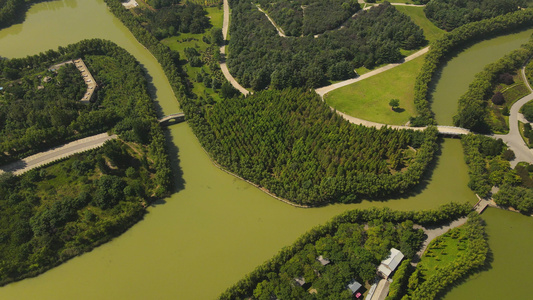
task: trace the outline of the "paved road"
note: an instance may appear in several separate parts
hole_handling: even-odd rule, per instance
[[[221,61],[220,66],[222,72],[225,77],[232,86],[238,90],[243,94],[246,95],[250,94],[250,92],[240,85],[231,74],[228,69],[225,60],[225,56],[226,52],[225,50],[226,46],[224,44],[220,49],[221,54],[225,61]],[[224,0],[223,5],[223,12],[224,10],[223,19],[223,26],[222,30],[224,42],[226,42],[229,30],[229,16],[230,14],[229,9],[229,5],[228,0]]]
[[[519,131],[518,121],[519,115],[519,111],[522,106],[533,99],[533,93],[522,98],[513,104],[510,110],[509,123],[509,133],[506,135],[494,135],[495,138],[501,138],[505,142],[506,142],[510,149],[514,151],[516,157],[511,163],[511,167],[515,167],[519,162],[523,161],[528,163],[533,164],[533,150],[528,148],[528,147],[522,138]]]
[[[514,151],[516,158],[510,162],[513,168],[521,161],[527,162],[533,165],[533,150],[528,147],[522,138],[519,131],[518,121],[527,122],[523,116],[519,111],[522,106],[533,99],[533,90],[529,83],[525,74],[525,66],[529,63],[529,59],[521,69],[521,76],[530,92],[532,93],[520,99],[514,103],[510,110],[509,123],[509,133],[506,135],[494,135],[495,138],[500,138]]]
[[[351,84],[368,78],[376,75],[396,67],[406,62],[410,61],[423,55],[429,51],[429,47],[426,47],[407,57],[401,62],[390,64],[380,68],[374,70],[357,77],[340,82],[327,86],[316,89],[315,91],[322,97],[329,92],[334,90]]]
[[[115,135],[110,136],[106,133],[102,133],[97,135],[75,141],[28,157],[22,160],[17,161],[7,165],[0,167],[0,174],[4,172],[13,172],[15,175],[19,175],[33,169],[72,155],[78,153],[97,148],[103,145],[107,141],[118,137]]]
[[[374,127],[379,129],[385,126],[395,129],[425,130],[428,127],[412,127],[405,125],[391,125],[374,122],[361,119],[354,117],[338,111],[335,112],[351,123],[359,125],[362,125],[366,127]],[[454,135],[464,135],[470,133],[470,131],[466,129],[458,127],[448,126],[442,126],[440,125],[436,127],[441,134]],[[330,107],[332,110],[334,109]]]

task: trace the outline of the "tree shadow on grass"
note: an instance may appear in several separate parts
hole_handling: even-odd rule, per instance
[[[396,107],[397,108],[393,108],[392,110],[397,113],[401,113],[405,111],[405,110],[404,108]]]

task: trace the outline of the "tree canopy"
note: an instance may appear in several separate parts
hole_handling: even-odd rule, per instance
[[[471,22],[478,21],[491,18],[511,12],[519,10],[527,6],[527,1],[523,0],[433,0],[428,2],[424,10],[425,14],[434,24],[443,29],[450,31],[456,28]]]
[[[362,11],[347,21],[341,29],[328,31],[316,38],[311,35],[285,38],[279,36],[264,14],[248,1],[242,0],[234,0],[232,4],[231,38],[229,44],[228,66],[232,74],[244,86],[259,90],[269,87],[280,89],[287,87],[317,87],[323,85],[329,80],[341,80],[356,76],[354,69],[363,66],[370,68],[380,64],[396,62],[403,58],[399,49],[416,49],[425,43],[423,32],[409,17],[399,12],[389,3],[382,4],[367,11]]]

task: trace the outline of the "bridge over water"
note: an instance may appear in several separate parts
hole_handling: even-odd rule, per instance
[[[159,119],[159,123],[164,126],[167,126],[173,124],[180,123],[184,121],[185,121],[185,114],[183,113],[177,113],[169,115],[162,117],[163,118]]]

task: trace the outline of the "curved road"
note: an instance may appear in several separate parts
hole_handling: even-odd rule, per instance
[[[109,140],[117,138],[116,134],[110,136],[106,133],[102,133],[97,135],[74,141],[70,143],[51,149],[47,151],[38,153],[20,160],[0,167],[0,175],[4,172],[11,172],[16,175],[19,175],[33,169],[70,156],[74,154],[97,148],[101,146]]]
[[[225,43],[227,40],[229,29],[229,16],[230,14],[229,9],[229,5],[228,0],[224,0],[223,5],[223,26],[222,30],[224,42],[224,45],[220,47],[220,49],[222,60],[220,63],[220,67],[223,74],[228,81],[235,89],[239,90],[242,94],[247,95],[251,93],[238,83],[228,70],[225,60],[225,53],[226,55],[225,47],[226,49]]]

